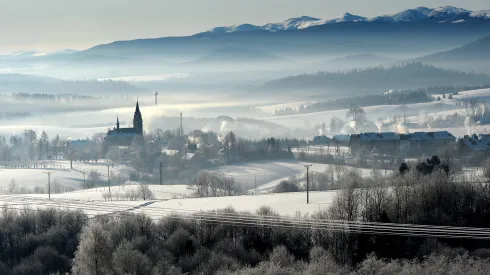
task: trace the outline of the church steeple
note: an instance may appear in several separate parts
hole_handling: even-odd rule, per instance
[[[141,117],[141,113],[139,107],[139,102],[137,99],[135,114],[139,114]]]
[[[139,101],[137,101],[136,106],[135,113],[134,111],[133,127],[136,133],[140,135],[144,134],[143,133],[143,122],[142,117],[139,106]]]

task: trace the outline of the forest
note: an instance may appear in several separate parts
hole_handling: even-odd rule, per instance
[[[89,94],[95,95],[115,93],[122,94],[140,92],[141,90],[126,82],[120,81],[115,81],[107,80],[103,81],[93,80],[62,80],[50,78],[18,74],[0,74],[0,93],[7,94],[14,93],[20,95],[34,91],[37,94],[66,94],[68,90],[70,94],[86,95]]]
[[[298,213],[289,222],[269,207],[257,205],[256,213],[238,212],[231,208],[183,216],[179,213],[149,217],[141,214],[127,214],[94,217],[90,218],[81,213],[50,209],[17,209],[4,206],[0,214],[0,274],[29,274],[121,274],[326,274],[486,274],[490,267],[490,235],[479,239],[468,233],[451,237],[443,237],[439,234],[387,234],[382,231],[357,230],[336,230],[325,227],[305,226],[295,220],[326,222],[331,221],[347,221],[454,226],[490,228],[490,164],[486,165],[481,176],[465,181],[450,169],[450,161],[443,165],[430,168],[421,164],[404,166],[395,177],[390,178],[380,175],[372,188],[360,188],[362,179],[352,178],[338,193],[329,209],[307,215]],[[389,190],[386,186],[390,180],[393,187]]]
[[[279,116],[285,115],[307,113],[325,111],[331,111],[335,110],[348,109],[353,106],[362,107],[384,105],[396,105],[422,103],[437,100],[432,94],[447,94],[447,98],[451,99],[453,95],[457,94],[461,91],[489,88],[490,85],[481,85],[471,86],[433,86],[425,88],[400,90],[392,91],[379,94],[353,96],[351,97],[335,99],[326,101],[321,101],[299,106],[297,109],[290,107],[275,110],[274,115]]]
[[[264,84],[260,89],[274,91],[283,91],[292,90],[305,91],[309,90],[322,91],[326,93],[333,92],[332,95],[341,93],[343,94],[356,95],[365,94],[366,92],[377,93],[381,91],[411,89],[415,89],[432,86],[451,85],[459,86],[470,85],[486,85],[490,84],[490,76],[485,74],[462,72],[438,68],[431,65],[426,65],[419,62],[414,62],[387,68],[381,67],[370,68],[361,70],[357,69],[347,72],[319,72],[315,74],[305,74],[278,79],[270,81]]]

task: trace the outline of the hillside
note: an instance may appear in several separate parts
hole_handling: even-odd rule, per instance
[[[410,63],[402,65],[385,68],[380,67],[361,70],[353,70],[345,73],[341,72],[334,73],[326,72],[319,72],[315,74],[306,74],[288,77],[271,81],[263,85],[259,90],[270,90],[274,91],[287,90],[313,90],[324,91],[333,90],[342,91],[344,96],[349,93],[364,93],[374,91],[386,91],[390,89],[405,89],[426,87],[430,86],[453,85],[469,85],[490,84],[490,76],[485,74],[467,73],[443,69],[420,63]]]
[[[490,36],[488,36],[479,40],[462,46],[454,49],[429,55],[417,59],[424,62],[470,62],[468,61],[476,62],[486,62],[490,61]]]
[[[446,51],[439,52],[415,59],[416,61],[433,64],[440,67],[469,71],[474,71],[486,73],[490,70],[490,35],[480,39]]]
[[[234,64],[239,63],[271,62],[283,61],[283,59],[277,56],[264,51],[254,49],[239,47],[223,47],[212,51],[204,56],[192,61],[184,63],[184,65],[212,65],[224,63],[228,63],[233,62]]]
[[[328,60],[324,63],[327,67],[331,69],[333,68],[337,70],[348,69],[361,68],[372,67],[380,65],[384,65],[394,63],[396,59],[386,56],[379,55],[368,53],[360,53],[362,54],[357,54],[340,57]]]

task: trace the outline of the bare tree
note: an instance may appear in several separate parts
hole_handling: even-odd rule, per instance
[[[72,273],[75,275],[98,275],[113,274],[111,257],[112,251],[110,239],[110,235],[103,227],[100,223],[93,223],[85,228],[82,233],[80,239],[81,240],[76,253],[75,256]]]
[[[101,174],[98,170],[94,169],[91,169],[88,175],[88,181],[85,187],[86,188],[91,188],[95,187],[100,180],[102,175]]]
[[[11,194],[15,193],[17,189],[15,180],[16,179],[12,178],[9,184],[9,193]]]
[[[138,189],[138,193],[141,198],[146,201],[147,200],[151,200],[155,199],[153,192],[151,190],[147,184],[141,183],[140,182]]]
[[[152,274],[151,270],[152,264],[148,258],[142,253],[136,249],[134,249],[132,244],[128,241],[124,240],[116,249],[113,254],[113,263],[115,274],[119,275],[134,274]]]
[[[366,120],[366,114],[363,108],[359,107],[351,107],[348,111],[345,118],[350,119],[356,124],[352,127],[357,131],[355,132],[359,132],[359,130],[363,125]]]
[[[109,148],[109,149],[106,156],[112,163],[117,163],[120,161],[121,155],[119,147],[115,145],[114,145]]]
[[[78,153],[79,152],[68,143],[64,146],[63,151],[64,157],[70,161],[70,169],[73,169],[73,161],[75,161],[77,157]]]

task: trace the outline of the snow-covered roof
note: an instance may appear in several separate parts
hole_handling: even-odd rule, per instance
[[[418,141],[422,141],[424,140],[421,136],[414,133],[410,133],[408,134],[401,134],[400,137],[401,140]]]
[[[480,134],[479,137],[479,139],[483,140],[487,142],[490,142],[490,134]]]
[[[342,135],[336,135],[331,139],[338,141],[348,141],[350,140],[350,136],[348,135],[344,135],[340,134]]]
[[[182,159],[187,160],[191,160],[195,155],[194,153],[186,153],[182,158]]]
[[[455,137],[450,133],[446,131],[439,131],[437,132],[415,132],[414,134],[418,135],[419,136],[424,140],[426,141],[439,140],[456,140],[456,137]]]
[[[462,139],[461,138],[461,142],[469,148],[475,151],[484,151],[490,149],[490,146],[488,142],[484,140],[479,139],[475,137],[469,137],[467,136]]]
[[[390,132],[376,133],[371,132],[369,133],[362,134],[360,135],[365,135],[370,137],[371,139],[376,140],[385,140],[383,141],[392,140],[399,140],[400,138],[399,134],[394,132]]]
[[[165,154],[169,156],[173,156],[177,154],[178,154],[179,151],[177,150],[164,149],[160,152],[163,154]]]

